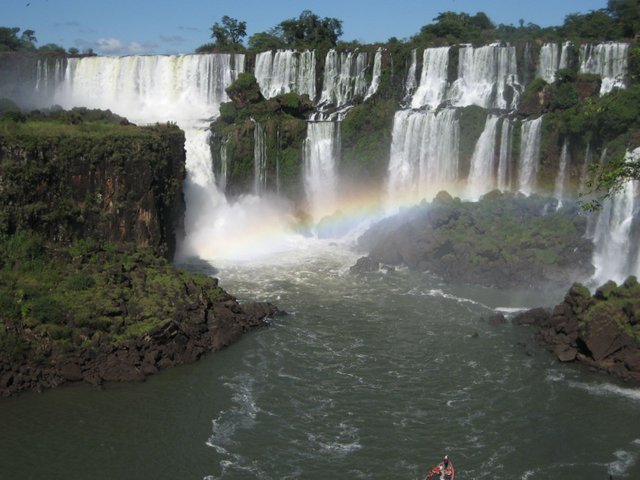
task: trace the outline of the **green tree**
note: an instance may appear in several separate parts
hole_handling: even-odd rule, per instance
[[[17,35],[21,28],[15,27],[0,27],[0,51],[17,51],[21,49],[22,44],[20,40]]]
[[[42,46],[37,50],[40,52],[51,54],[62,55],[66,55],[66,50],[62,47],[61,46],[54,43],[50,43]]]
[[[640,30],[640,3],[636,0],[608,0],[607,9],[608,13],[620,24],[623,36],[627,38],[633,38]]]
[[[286,46],[282,38],[278,36],[276,32],[270,31],[266,32],[260,32],[251,36],[248,41],[248,46],[250,50],[261,52],[262,51],[272,50],[284,48]]]
[[[435,40],[439,40],[452,43],[459,42],[465,42],[482,43],[488,40],[495,32],[496,27],[484,12],[479,12],[472,16],[466,13],[458,13],[450,11],[440,13],[433,19],[434,23],[423,26],[419,34],[414,39],[414,41],[430,42]]]
[[[563,35],[568,38],[589,40],[594,41],[612,40],[620,37],[621,33],[620,25],[610,16],[606,10],[600,9],[584,14],[573,13],[566,16],[562,30]]]
[[[225,15],[221,20],[222,23],[215,22],[211,28],[212,33],[211,38],[215,39],[215,45],[220,48],[234,48],[241,47],[242,40],[246,35],[246,23]]]
[[[304,10],[298,18],[294,18],[282,21],[274,30],[287,46],[293,48],[308,48],[335,47],[338,40],[343,34],[342,25],[342,21],[335,18],[329,17],[321,18],[309,10]]]

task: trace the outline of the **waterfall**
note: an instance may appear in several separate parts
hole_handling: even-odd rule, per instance
[[[323,88],[320,101],[320,104],[330,104],[340,107],[345,105],[349,102],[356,96],[364,96],[368,89],[365,73],[368,66],[368,54],[365,52],[345,52],[339,53],[332,49],[326,54],[323,84]]]
[[[548,83],[553,83],[555,80],[555,74],[559,67],[560,58],[559,57],[559,45],[556,43],[546,43],[541,47],[538,68],[538,76]]]
[[[116,113],[125,116],[133,122],[148,123],[176,120],[181,126],[194,124],[217,115],[220,103],[228,100],[225,90],[244,69],[244,54],[211,54],[207,55],[101,57],[72,58],[68,59],[63,81],[58,88],[52,100],[65,108],[80,106],[91,108],[110,109]]]
[[[447,73],[449,61],[449,55],[450,47],[441,47],[437,48],[428,48],[424,50],[422,72],[419,85],[412,98],[411,103],[411,108],[419,108],[425,106],[432,108],[437,108],[443,101],[447,84]],[[415,75],[415,65],[414,67],[414,77]]]
[[[407,110],[397,111],[394,117],[387,189],[389,202],[399,201],[412,202],[435,195],[439,190],[450,188],[457,179],[459,156],[459,125],[455,109],[446,109],[438,112],[427,112]]]
[[[411,62],[409,67],[405,84],[405,100],[411,98],[416,88],[417,84],[416,74],[417,66],[417,49],[411,49]]]
[[[484,129],[477,142],[474,151],[471,161],[469,174],[467,181],[467,195],[474,201],[479,199],[484,194],[492,190],[495,186],[495,154],[497,127],[500,117],[495,115],[489,115],[486,120]]]
[[[458,77],[451,87],[448,97],[454,106],[462,106],[475,105],[487,108],[494,108],[503,110],[516,108],[520,88],[517,78],[516,47],[494,44],[481,47],[466,46],[459,49]]]
[[[266,190],[266,172],[267,162],[266,139],[266,135],[264,129],[260,123],[252,119],[254,126],[254,194],[259,195]]]
[[[316,97],[316,72],[315,51],[298,52],[291,50],[279,50],[275,52],[268,51],[256,54],[255,76],[260,86],[261,92],[265,98],[270,98],[293,91],[301,95],[307,94],[312,101]]]
[[[539,117],[538,119],[523,121],[521,129],[520,161],[519,168],[518,189],[524,194],[529,195],[534,192],[536,186],[540,155],[540,145],[542,129],[542,122],[543,116]]]
[[[640,258],[638,249],[640,244],[640,181],[627,181],[621,190],[605,201],[598,216],[593,239],[595,247],[593,261],[596,270],[592,282],[599,284],[610,279],[620,283],[629,275],[640,275]],[[627,155],[627,161],[638,161],[640,154],[640,147]]]
[[[499,157],[497,177],[497,186],[502,192],[510,189],[509,173],[511,160],[512,142],[512,124],[509,118],[505,117],[502,123],[501,132]]]
[[[378,48],[375,54],[374,59],[373,75],[371,84],[365,96],[364,101],[370,97],[376,93],[379,87],[382,67],[382,49]]]
[[[568,141],[569,140],[565,139],[561,151],[559,168],[556,180],[554,196],[558,200],[557,209],[561,208],[563,203],[565,183],[566,174],[569,162],[569,156]]]
[[[36,66],[36,80],[34,89],[35,105],[46,102],[56,93],[57,87],[64,81],[65,69],[65,64],[66,60],[61,58],[47,58],[43,59],[38,59]]]
[[[227,141],[223,141],[220,147],[220,159],[221,163],[220,172],[220,178],[218,178],[218,186],[221,191],[225,193],[228,177],[228,164]]]
[[[580,49],[580,73],[586,73],[600,75],[602,79],[600,94],[603,95],[615,88],[625,88],[624,77],[627,70],[627,53],[630,45],[626,43],[605,43],[594,45],[582,45]]]
[[[586,148],[584,159],[581,170],[580,181],[579,192],[585,192],[587,184],[588,178],[588,168],[591,161],[591,143],[589,142]]]
[[[337,166],[337,159],[340,147],[340,122],[307,122],[307,137],[305,141],[304,170],[304,178],[305,190],[311,214],[316,221],[327,215],[333,214],[337,206],[337,189],[338,185]]]
[[[562,43],[561,53],[558,68],[559,69],[566,69],[570,67],[571,59],[571,51],[573,44],[569,41]]]

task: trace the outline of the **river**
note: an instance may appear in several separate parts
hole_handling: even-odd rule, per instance
[[[107,385],[103,391],[80,385],[0,400],[0,478],[5,479],[352,479],[420,479],[446,452],[456,465],[459,479],[575,479],[640,478],[640,390],[577,366],[560,364],[533,340],[533,329],[505,324],[494,326],[483,320],[496,308],[530,307],[559,301],[563,292],[509,291],[446,285],[430,275],[400,270],[356,276],[347,271],[358,256],[346,247],[330,242],[308,241],[294,251],[270,260],[216,265],[222,285],[241,299],[270,300],[289,313],[274,320],[270,328],[245,335],[240,342],[195,364],[166,370],[141,384]],[[210,271],[201,264],[191,264],[190,269]]]

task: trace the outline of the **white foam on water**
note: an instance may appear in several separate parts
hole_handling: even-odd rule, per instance
[[[640,401],[640,389],[626,388],[620,387],[616,385],[607,383],[599,384],[590,384],[583,382],[569,381],[568,385],[574,388],[582,389],[593,395],[604,396],[615,396],[627,398],[636,401]]]
[[[508,314],[512,314],[522,312],[528,310],[528,308],[526,307],[498,307],[494,309],[495,311]]]
[[[616,450],[613,455],[617,458],[608,465],[608,470],[609,474],[619,476],[625,476],[629,470],[636,462],[637,456],[631,452],[623,450]]]

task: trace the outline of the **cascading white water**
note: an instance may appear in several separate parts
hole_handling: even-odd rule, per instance
[[[557,200],[558,200],[557,209],[561,208],[563,204],[565,186],[565,182],[567,170],[569,162],[569,155],[568,140],[564,139],[560,157],[559,169],[556,177],[556,181],[554,195]]]
[[[254,126],[254,195],[261,195],[266,189],[266,171],[267,163],[266,140],[266,135],[264,129],[260,123],[252,119]]]
[[[559,45],[556,43],[546,43],[541,47],[538,65],[538,76],[548,83],[553,83],[555,80],[555,74],[559,67],[560,58],[559,57]]]
[[[447,74],[449,62],[449,55],[450,47],[440,47],[438,48],[428,48],[424,50],[422,72],[419,85],[412,98],[411,103],[411,108],[420,108],[426,106],[433,108],[437,108],[442,102],[444,98],[447,85]],[[414,77],[415,75],[415,65],[414,67]]]
[[[365,101],[370,97],[376,93],[380,85],[382,68],[382,49],[378,48],[375,54],[374,58],[373,75],[371,83],[364,98]]]
[[[610,279],[620,283],[629,275],[640,275],[640,261],[638,235],[640,231],[640,181],[628,181],[620,191],[604,202],[596,223],[593,239],[595,247],[593,261],[596,270],[592,280],[594,284],[599,284]],[[627,161],[638,161],[640,157],[640,147],[627,155]]]
[[[109,109],[137,123],[148,123],[174,120],[186,128],[200,123],[206,125],[203,121],[217,115],[220,103],[228,100],[225,90],[244,68],[244,55],[213,54],[207,55],[153,56],[104,57],[68,58],[63,82],[59,86],[52,100],[67,108],[78,106]]]
[[[256,54],[255,76],[260,86],[261,92],[265,98],[270,98],[293,91],[301,95],[306,94],[314,101],[316,94],[316,72],[315,51],[298,52],[291,50],[279,50],[275,52],[268,51]]]
[[[453,84],[447,96],[454,106],[460,106],[477,105],[485,108],[512,109],[517,107],[518,97],[520,87],[517,78],[516,47],[494,44],[481,47],[466,46],[459,49],[458,78]],[[509,99],[509,92],[513,98]]]
[[[412,49],[411,52],[411,63],[410,63],[405,84],[405,100],[412,97],[416,88],[417,84],[416,74],[417,68],[417,49]]]
[[[527,195],[534,193],[537,182],[537,175],[539,166],[540,154],[540,147],[543,115],[537,119],[524,121],[522,122],[521,133],[520,158],[519,166],[518,187],[519,191]]]
[[[609,92],[615,88],[625,88],[624,77],[627,70],[628,60],[627,56],[629,47],[628,43],[606,43],[594,45],[582,45],[580,49],[580,73],[586,73],[600,75],[602,79],[600,94],[603,95]]]
[[[569,41],[562,43],[561,53],[558,68],[559,69],[566,69],[570,67],[572,52],[573,44]]]
[[[338,193],[337,159],[340,145],[340,122],[307,122],[307,137],[305,141],[305,165],[304,176],[305,190],[311,214],[316,222],[323,217],[334,213],[337,207]]]
[[[538,65],[537,76],[543,79],[548,83],[553,83],[556,78],[557,70],[569,68],[570,59],[572,46],[572,42],[564,42],[561,46],[556,43],[546,43],[541,47]]]
[[[460,129],[455,109],[446,109],[436,113],[407,110],[397,111],[394,118],[388,177],[387,195],[388,203],[409,203],[434,196],[441,189],[450,189],[458,178],[459,146]]]
[[[505,117],[502,122],[500,142],[500,146],[498,166],[497,177],[497,188],[503,191],[508,191],[511,187],[509,179],[509,172],[512,155],[512,124],[509,118]]]
[[[34,97],[33,101],[35,105],[46,104],[49,100],[55,94],[58,87],[64,80],[65,70],[65,60],[60,58],[47,58],[43,59],[38,59],[36,66],[36,80],[34,90]]]
[[[471,161],[469,174],[467,180],[467,185],[466,196],[470,199],[474,201],[478,200],[482,195],[492,190],[495,186],[496,181],[495,170],[495,156],[497,127],[500,117],[495,115],[489,115],[486,120],[484,129],[477,142],[474,151]]]
[[[356,96],[364,96],[368,89],[365,73],[369,63],[367,52],[345,52],[339,53],[332,49],[326,54],[323,84],[323,88],[320,101],[320,104],[330,104],[340,107],[346,104]]]
[[[220,160],[221,164],[220,173],[220,178],[217,179],[218,186],[221,191],[225,193],[228,177],[228,154],[227,149],[228,143],[227,141],[223,141],[220,147]]]
[[[588,169],[591,162],[592,157],[591,150],[591,144],[589,141],[586,148],[584,159],[581,170],[580,179],[579,192],[585,192],[587,184],[588,178]]]

